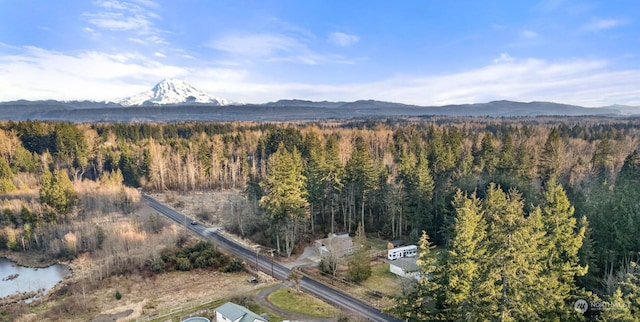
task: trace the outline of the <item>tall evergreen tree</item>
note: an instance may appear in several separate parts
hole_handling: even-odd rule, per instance
[[[12,191],[16,189],[15,185],[13,183],[13,173],[9,165],[3,157],[0,157],[0,193],[4,193]]]
[[[515,168],[515,162],[516,160],[514,150],[513,142],[511,134],[507,132],[504,135],[502,139],[502,143],[498,165],[500,172],[504,175],[511,176]]]
[[[481,147],[478,160],[481,168],[486,175],[493,176],[499,164],[499,159],[494,147],[493,142],[493,135],[490,133],[485,133],[482,139],[481,143]]]
[[[352,210],[352,215],[356,216],[359,209],[360,220],[366,228],[366,224],[364,219],[366,200],[367,194],[373,190],[376,180],[376,173],[373,160],[367,146],[362,138],[358,137],[355,141],[355,146],[350,158],[345,167],[345,172],[348,196],[351,201],[350,206]]]
[[[629,270],[622,280],[620,281],[616,290],[608,299],[609,306],[604,308],[598,317],[600,321],[611,321],[634,322],[640,321],[640,268],[637,262],[631,262],[628,268]]]
[[[606,307],[598,316],[598,321],[615,322],[640,322],[640,310],[632,308],[631,303],[629,300],[629,295],[625,295],[619,287],[609,298],[607,302],[612,306]]]
[[[430,243],[428,234],[423,230],[419,243],[419,258],[417,263],[420,268],[420,278],[415,290],[407,296],[400,299],[398,306],[394,309],[399,316],[407,321],[435,321],[440,319],[440,313],[438,309],[438,294],[440,290],[439,278],[436,265],[437,260],[432,253],[434,246]]]
[[[544,233],[539,211],[524,217],[522,197],[515,191],[505,192],[498,186],[491,184],[483,201],[483,209],[486,215],[487,227],[486,247],[488,255],[479,275],[479,282],[471,292],[471,296],[478,299],[470,309],[474,320],[494,320],[507,321],[540,320],[539,309],[545,300],[543,296],[545,286],[540,283],[539,277],[543,268],[542,263],[543,255],[540,250]]]
[[[52,151],[59,162],[64,166],[73,167],[78,168],[79,171],[84,171],[88,163],[88,147],[85,140],[84,135],[76,126],[70,123],[56,123],[55,128],[54,137],[55,149]]]
[[[307,205],[306,179],[303,173],[303,166],[300,154],[295,148],[290,153],[281,142],[275,153],[270,156],[268,162],[267,174],[262,185],[266,193],[261,199],[261,204],[265,209],[269,217],[272,229],[276,232],[276,241],[278,250],[281,250],[280,242],[283,238],[286,255],[290,256],[299,236],[303,220],[308,216]]]
[[[640,196],[640,159],[636,152],[632,152],[626,159],[616,181],[613,191],[610,189],[610,185],[601,182],[593,187],[590,192],[587,205],[588,217],[591,229],[591,235],[594,242],[594,251],[598,270],[603,273],[614,273],[625,266],[631,261],[638,258],[640,250],[640,234],[636,233],[640,230],[640,204],[638,200]]]
[[[325,152],[326,150],[324,167],[326,167],[323,172],[324,177],[322,178],[325,198],[330,200],[331,224],[331,233],[335,233],[335,215],[339,201],[339,197],[344,185],[343,179],[344,175],[344,169],[339,156],[338,143],[335,137],[329,137],[326,143]]]
[[[70,179],[66,170],[61,170],[57,171],[53,174],[47,169],[45,167],[40,179],[40,202],[49,206],[55,210],[57,214],[65,215],[71,212],[77,200],[77,194]]]
[[[612,170],[612,149],[611,144],[607,135],[605,135],[602,140],[601,140],[596,144],[594,153],[592,157],[592,164],[595,172],[603,179],[608,179],[609,174]]]
[[[348,278],[352,281],[359,283],[365,280],[371,276],[371,260],[369,256],[369,248],[363,224],[360,221],[355,235],[353,247],[357,248],[350,257],[349,262],[349,267],[347,273]]]
[[[452,235],[444,261],[444,270],[442,287],[443,291],[442,302],[444,316],[446,320],[473,320],[475,316],[476,298],[471,296],[472,291],[479,279],[482,264],[486,264],[486,224],[481,202],[474,194],[468,197],[458,190],[454,198],[453,204],[455,211],[454,223]]]
[[[553,128],[550,132],[544,145],[539,158],[539,166],[538,171],[541,179],[544,183],[552,177],[560,178],[561,172],[560,174],[561,167],[561,162],[564,155],[564,145],[560,137],[560,134],[557,128]]]
[[[304,173],[307,179],[307,185],[308,199],[310,207],[311,223],[312,233],[314,230],[316,213],[324,214],[324,204],[326,199],[323,180],[326,176],[325,172],[326,168],[325,153],[320,141],[315,133],[309,133],[305,138],[305,144],[309,154],[306,160]]]
[[[579,250],[583,245],[586,227],[577,225],[577,221],[574,215],[574,209],[566,195],[564,188],[552,176],[547,183],[543,195],[543,202],[541,206],[542,221],[546,233],[543,248],[545,252],[543,278],[550,289],[545,296],[547,303],[546,309],[551,309],[555,316],[560,316],[564,320],[570,318],[566,309],[570,303],[570,293],[576,289],[575,278],[586,274],[588,268],[580,266]]]
[[[408,217],[413,235],[422,230],[426,230],[428,234],[435,235],[442,223],[435,218],[432,211],[432,202],[435,184],[429,168],[428,162],[425,153],[421,153],[417,160],[413,153],[408,153],[402,158],[399,178],[402,182],[406,192]]]

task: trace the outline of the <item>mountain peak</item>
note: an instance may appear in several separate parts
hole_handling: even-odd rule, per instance
[[[124,106],[151,105],[183,104],[196,103],[216,105],[221,106],[231,104],[228,100],[221,98],[211,96],[197,88],[188,82],[180,79],[171,79],[167,78],[155,85],[152,89],[136,95],[120,100],[119,103]]]

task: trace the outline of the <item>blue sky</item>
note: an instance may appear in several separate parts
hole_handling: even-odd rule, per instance
[[[485,102],[493,100],[550,101],[588,106],[619,104],[640,106],[640,0],[447,1],[443,0],[397,1],[332,0],[228,1],[202,0],[163,1],[157,0],[90,1],[4,0],[0,4],[0,101],[23,99],[76,99],[109,100],[132,95],[148,89],[164,78],[183,79],[212,95],[249,103],[260,103],[287,98],[339,101],[373,99],[423,105],[436,105]]]

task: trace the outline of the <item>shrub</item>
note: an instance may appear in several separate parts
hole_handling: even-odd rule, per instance
[[[179,257],[181,258],[178,258],[176,263],[177,267],[178,270],[183,271],[189,271],[192,267],[191,263],[189,259],[184,257]]]
[[[241,260],[237,258],[233,258],[229,263],[228,265],[224,267],[223,272],[234,272],[241,271],[243,268],[244,270],[244,262]]]

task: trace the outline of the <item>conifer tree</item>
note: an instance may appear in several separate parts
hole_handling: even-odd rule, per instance
[[[0,193],[4,193],[12,191],[16,189],[15,185],[13,183],[13,173],[9,165],[4,158],[0,156]]]
[[[471,297],[478,299],[469,310],[472,314],[474,320],[497,320],[506,321],[539,320],[543,318],[538,313],[543,301],[543,290],[546,286],[540,283],[539,277],[543,268],[541,259],[543,258],[540,248],[544,233],[539,211],[524,217],[523,206],[524,202],[519,194],[513,190],[506,193],[498,186],[491,184],[483,201],[483,209],[485,213],[487,224],[486,248],[487,254],[479,276],[479,281],[471,293]]]
[[[49,206],[55,210],[57,214],[65,215],[70,213],[74,206],[78,198],[75,190],[66,170],[61,170],[57,171],[53,174],[47,169],[45,167],[40,179],[40,199],[41,203]]]
[[[557,178],[560,176],[560,168],[564,150],[564,145],[560,138],[560,134],[557,128],[553,128],[550,132],[544,145],[539,158],[539,174],[542,181],[545,182],[553,176]]]
[[[276,152],[269,157],[268,163],[267,174],[265,180],[262,184],[266,194],[261,198],[261,204],[265,209],[270,220],[272,228],[276,231],[276,239],[278,250],[280,250],[280,240],[284,238],[285,251],[289,257],[299,236],[300,224],[308,215],[307,206],[306,178],[303,174],[303,166],[300,154],[295,148],[291,153],[287,150],[281,142]]]
[[[547,301],[545,308],[555,310],[555,316],[562,316],[564,320],[568,318],[566,308],[569,303],[570,294],[575,288],[575,278],[586,274],[588,268],[580,266],[579,250],[583,245],[586,226],[577,227],[577,221],[574,215],[574,208],[568,199],[563,187],[552,176],[547,183],[543,195],[544,199],[540,209],[543,223],[546,234],[543,249],[545,253],[543,277],[550,290],[545,297]]]
[[[514,170],[515,166],[515,159],[513,141],[511,136],[509,133],[505,133],[502,139],[502,144],[498,166],[501,171],[502,175],[511,175]]]
[[[612,149],[611,144],[607,135],[605,135],[603,139],[596,144],[594,153],[591,160],[596,174],[600,175],[602,179],[607,179],[610,171],[612,170]]]
[[[522,142],[515,150],[515,165],[514,174],[517,181],[520,187],[523,187],[530,184],[533,177],[532,173],[534,168],[534,164],[533,157],[526,145]]]
[[[308,199],[310,207],[311,223],[311,230],[314,231],[315,217],[315,213],[324,213],[324,202],[326,199],[323,182],[325,175],[326,164],[324,151],[315,133],[310,133],[305,138],[305,144],[309,154],[306,161],[304,173],[307,179],[307,185]]]
[[[486,251],[485,247],[486,225],[480,199],[476,198],[475,193],[469,197],[458,190],[454,198],[453,204],[455,211],[454,225],[449,247],[444,259],[443,290],[442,303],[445,320],[459,320],[474,319],[474,304],[475,298],[471,297],[471,292],[478,280],[482,264],[486,264]]]
[[[56,210],[61,214],[65,215],[70,213],[74,206],[78,198],[77,194],[66,170],[65,169],[54,172],[54,189],[56,198],[53,205]]]
[[[326,143],[325,165],[323,181],[324,192],[325,198],[330,199],[331,223],[331,232],[335,233],[335,214],[337,206],[337,202],[341,191],[343,190],[344,184],[342,179],[344,175],[344,168],[340,160],[339,156],[338,143],[334,137],[330,137]]]
[[[423,151],[418,158],[412,153],[408,153],[402,157],[400,173],[399,177],[403,184],[407,197],[407,210],[413,233],[417,235],[418,231],[425,230],[432,235],[434,235],[441,222],[436,222],[432,212],[432,201],[435,183],[430,171],[427,156]]]
[[[360,215],[360,220],[366,228],[364,219],[366,196],[373,190],[376,180],[376,173],[373,160],[363,139],[359,136],[355,141],[355,146],[350,158],[345,166],[346,181],[348,185],[347,189],[350,196],[352,213],[355,217],[358,208]]]
[[[436,265],[437,260],[432,253],[434,246],[430,243],[428,234],[423,230],[419,243],[419,258],[417,263],[420,268],[420,277],[419,282],[415,290],[407,296],[400,299],[399,305],[396,308],[396,313],[408,321],[437,321],[440,317],[438,307],[438,294],[440,291],[440,276],[438,276]]]
[[[359,222],[353,243],[353,247],[358,249],[354,251],[349,260],[349,268],[347,274],[349,279],[355,282],[362,282],[371,276],[371,261],[369,255],[369,247],[362,222]]]
[[[608,303],[612,306],[606,308],[599,314],[598,319],[599,321],[624,322],[636,322],[640,321],[640,317],[632,312],[640,313],[640,311],[634,310],[631,308],[630,303],[625,297],[623,293],[620,288],[617,288],[613,295],[609,297]]]
[[[500,161],[493,145],[493,135],[490,133],[485,133],[482,139],[481,144],[481,148],[479,158],[480,165],[484,173],[490,176],[494,174],[497,167]]]
[[[627,268],[628,270],[624,277],[618,284],[616,289],[608,300],[608,307],[604,308],[599,317],[599,320],[604,321],[613,321],[636,322],[640,321],[640,266],[638,262],[630,262]]]

